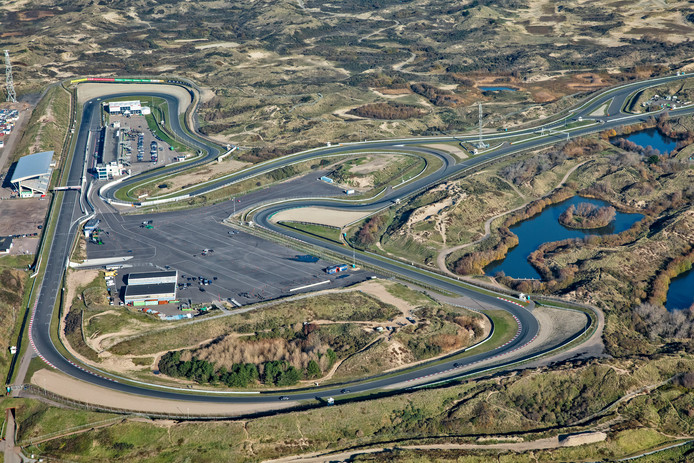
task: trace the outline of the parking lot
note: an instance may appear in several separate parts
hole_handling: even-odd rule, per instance
[[[243,232],[238,232],[220,223],[227,215],[218,205],[184,214],[160,214],[152,216],[122,216],[115,214],[103,214],[100,226],[104,231],[100,234],[104,244],[100,245],[89,243],[87,247],[88,257],[94,259],[122,256],[133,256],[124,264],[140,270],[165,270],[167,266],[179,271],[179,283],[186,287],[178,291],[178,298],[183,302],[202,303],[221,301],[242,305],[303,292],[295,288],[322,283],[305,291],[350,285],[371,277],[371,273],[359,270],[328,276],[323,269],[335,263],[321,260],[314,262],[297,256],[302,253]],[[127,267],[119,271],[119,276],[131,272]]]
[[[137,115],[128,116],[113,114],[109,116],[110,125],[107,131],[106,140],[114,139],[113,134],[116,130],[120,130],[121,136],[120,140],[124,147],[120,158],[125,166],[131,169],[133,175],[152,168],[170,164],[181,155],[175,151],[171,150],[169,145],[161,139],[156,138],[155,134],[149,129],[145,116]],[[104,163],[115,159],[117,155],[114,152],[115,148],[107,144],[104,154]],[[157,161],[153,162],[150,152],[152,142],[157,143]],[[138,149],[140,142],[143,155],[138,160]],[[121,126],[114,129],[113,122]]]
[[[48,199],[32,198],[14,199],[0,200],[0,216],[4,220],[0,220],[0,236],[11,236],[15,237],[11,254],[35,254],[38,243],[38,239],[41,233],[39,227],[43,227],[44,221],[49,203]]]

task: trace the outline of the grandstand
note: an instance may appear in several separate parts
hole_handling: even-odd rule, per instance
[[[19,159],[16,165],[10,181],[21,197],[32,197],[36,194],[46,194],[50,183],[53,151],[48,151],[25,156]]]

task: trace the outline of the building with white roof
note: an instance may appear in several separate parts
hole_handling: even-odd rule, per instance
[[[142,108],[140,100],[134,100],[132,101],[125,101],[109,102],[108,105],[110,114],[142,114]]]

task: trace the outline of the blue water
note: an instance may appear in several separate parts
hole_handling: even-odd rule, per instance
[[[615,219],[611,224],[603,228],[582,230],[565,227],[558,222],[559,216],[571,205],[577,205],[583,202],[589,202],[600,207],[610,205],[603,201],[575,196],[567,200],[552,205],[546,208],[538,215],[512,226],[510,230],[518,236],[519,245],[509,251],[506,257],[502,260],[491,263],[485,269],[486,275],[492,275],[503,270],[507,276],[518,278],[540,278],[539,274],[527,260],[528,256],[538,248],[543,243],[563,240],[569,238],[581,238],[587,235],[602,235],[619,233],[628,229],[642,218],[642,214],[630,214],[617,212]]]
[[[622,138],[631,141],[645,148],[649,146],[660,151],[663,154],[668,154],[676,148],[677,143],[674,139],[664,136],[656,128],[652,128],[630,134],[630,135]]]
[[[689,308],[694,302],[694,270],[690,270],[672,280],[669,287],[665,307],[670,311]]]
[[[489,87],[480,87],[478,88],[482,91],[517,91],[517,89],[509,87],[497,86],[491,86]]]

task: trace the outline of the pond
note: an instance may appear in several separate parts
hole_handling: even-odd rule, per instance
[[[620,137],[632,142],[644,148],[650,146],[655,149],[659,150],[663,154],[667,154],[676,149],[677,141],[660,133],[656,128],[653,128],[633,133],[625,137]]]
[[[671,282],[668,290],[665,306],[669,311],[685,309],[689,308],[694,302],[694,270],[690,270],[671,280]]]
[[[483,87],[479,87],[480,90],[484,92],[489,91],[517,91],[517,89],[509,87],[497,86],[491,86],[485,87],[487,86]]]
[[[539,274],[527,259],[542,243],[558,241],[570,238],[580,238],[590,235],[602,235],[619,233],[628,229],[642,218],[642,214],[630,214],[617,212],[615,220],[608,226],[596,229],[575,229],[565,227],[559,223],[558,218],[569,206],[587,202],[601,207],[610,205],[603,201],[575,196],[562,202],[554,204],[546,208],[539,214],[510,227],[511,231],[518,236],[519,245],[510,250],[504,259],[490,263],[485,269],[486,275],[493,275],[502,270],[508,276],[516,278],[541,278]]]

